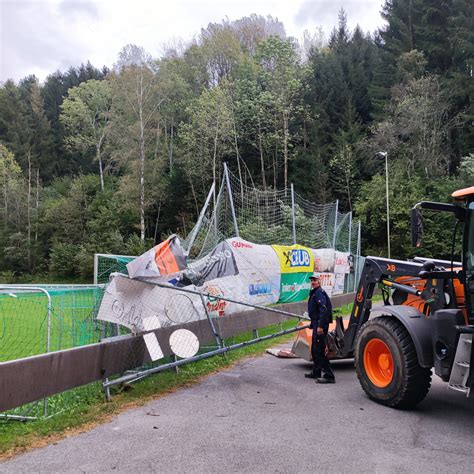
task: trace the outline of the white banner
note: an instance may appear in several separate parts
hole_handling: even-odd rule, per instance
[[[335,256],[334,273],[338,274],[345,273],[347,274],[350,273],[349,257],[350,253],[348,252],[342,252],[336,251]]]
[[[332,296],[337,295],[345,293],[344,292],[345,273],[339,273],[339,274],[335,274],[334,287],[333,286]]]
[[[142,332],[189,322],[204,319],[205,315],[200,296],[182,292],[178,290],[163,288],[137,280],[130,279],[121,275],[115,275],[105,291],[98,314],[97,319],[123,325],[135,332]]]
[[[335,280],[335,274],[333,273],[317,272],[317,276],[319,276],[320,280],[321,287],[325,290],[329,297],[333,296],[333,291]]]
[[[335,255],[335,251],[332,249],[312,249],[314,257],[314,272],[334,272]]]

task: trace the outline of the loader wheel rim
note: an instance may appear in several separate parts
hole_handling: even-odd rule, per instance
[[[376,386],[380,388],[385,388],[390,384],[393,378],[394,367],[392,354],[386,343],[380,339],[375,338],[370,340],[369,340],[364,349],[364,365],[365,371],[370,381]]]

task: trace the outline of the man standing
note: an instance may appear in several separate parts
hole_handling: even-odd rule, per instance
[[[313,362],[313,371],[305,375],[306,378],[315,378],[317,383],[335,383],[335,377],[332,371],[327,355],[328,350],[327,341],[327,334],[330,322],[332,321],[332,307],[330,299],[326,292],[321,288],[319,277],[315,272],[310,278],[312,288],[308,300],[308,313],[311,320],[310,328],[312,329],[312,342],[311,351]]]

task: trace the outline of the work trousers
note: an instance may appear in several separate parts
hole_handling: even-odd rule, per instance
[[[313,362],[313,374],[319,377],[323,376],[325,378],[331,379],[335,379],[334,374],[330,366],[330,363],[325,352],[327,345],[327,339],[326,334],[318,335],[315,328],[312,335],[312,342],[311,351]]]

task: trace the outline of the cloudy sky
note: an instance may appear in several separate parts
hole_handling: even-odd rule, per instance
[[[16,80],[33,73],[42,80],[51,72],[78,65],[89,60],[97,67],[112,66],[121,48],[130,42],[142,46],[154,56],[161,56],[163,45],[174,41],[191,39],[210,22],[218,22],[227,16],[231,21],[255,13],[266,16],[270,14],[284,23],[288,35],[300,38],[305,28],[312,32],[321,25],[327,35],[337,22],[338,11],[342,7],[346,10],[350,27],[360,24],[364,31],[373,31],[384,24],[379,14],[383,0],[194,0],[12,0],[0,0],[0,82],[10,78]]]

